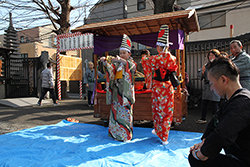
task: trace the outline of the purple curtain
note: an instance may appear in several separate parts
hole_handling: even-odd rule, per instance
[[[114,49],[119,48],[122,40],[122,36],[94,36],[94,54],[98,54],[99,55],[103,53]],[[135,35],[129,36],[132,41],[135,42],[148,46],[152,47],[156,47],[156,43],[158,35],[158,33],[148,33],[150,34]],[[185,36],[184,31],[180,30],[170,30],[169,34],[169,41],[173,43],[173,45],[170,45],[170,49],[183,49],[184,45],[184,38]]]

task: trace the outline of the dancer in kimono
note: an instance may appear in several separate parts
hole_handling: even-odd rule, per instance
[[[168,144],[168,138],[171,125],[173,117],[174,99],[174,89],[171,83],[170,78],[170,73],[177,70],[176,58],[168,51],[169,45],[169,37],[168,32],[169,30],[167,25],[162,25],[159,31],[156,46],[157,46],[157,50],[159,54],[154,56],[148,57],[143,57],[142,60],[143,69],[146,77],[154,71],[154,76],[152,88],[152,95],[151,99],[152,103],[152,113],[154,124],[154,128],[152,131],[152,133],[158,136],[161,140],[163,145]]]
[[[107,70],[106,85],[106,103],[111,105],[109,121],[109,128],[108,132],[110,137],[114,138],[116,140],[125,142],[132,140],[133,128],[133,104],[135,103],[134,80],[134,75],[136,71],[136,63],[132,60],[131,55],[131,46],[132,42],[128,36],[124,34],[123,37],[121,46],[119,50],[119,56],[112,58],[112,62],[107,61],[106,57],[101,57],[100,61],[102,61]]]

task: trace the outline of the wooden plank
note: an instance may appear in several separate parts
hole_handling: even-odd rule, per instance
[[[158,32],[158,30],[156,30],[152,31],[152,28],[150,26],[151,23],[157,22],[157,20],[161,25],[166,23],[167,22],[172,22],[171,19],[183,19],[182,23],[186,29],[186,33],[192,32],[199,31],[199,27],[198,18],[195,10],[194,9],[190,10],[187,10],[171,12],[158,14],[144,16],[132,18],[122,19],[110,21],[88,24],[85,25],[72,30],[70,31],[75,32],[79,31],[83,33],[90,32],[91,34],[94,30],[95,31],[100,34],[106,34],[105,30],[111,34],[112,34],[109,30],[108,31],[109,27],[118,27],[122,25],[126,27],[135,25],[139,28],[141,23],[144,23],[148,25],[148,30],[151,30],[150,32]],[[117,30],[118,34],[122,34],[121,32]],[[141,31],[142,34],[149,33],[145,32]],[[159,20],[160,20],[162,21],[158,21]],[[181,23],[176,23],[179,24]]]
[[[131,35],[131,34],[123,24],[122,26],[124,29],[127,35]]]
[[[60,55],[60,80],[63,80],[78,81],[82,80],[82,60],[81,58],[68,56]]]
[[[116,27],[112,27],[112,28],[117,34],[118,35],[122,35],[114,28]]]
[[[133,117],[134,121],[138,121],[143,120],[152,121],[152,114],[151,97],[151,93],[144,93],[140,94],[135,94],[136,101],[134,105],[133,106]],[[183,101],[186,96],[183,96],[182,93],[177,93],[177,91],[174,95],[174,105],[173,122],[181,123],[183,114],[187,114],[186,109],[187,111],[186,101]],[[106,105],[106,94],[101,93],[97,93],[97,103],[94,108],[94,117],[99,118],[106,120],[108,120],[109,119],[110,105]]]

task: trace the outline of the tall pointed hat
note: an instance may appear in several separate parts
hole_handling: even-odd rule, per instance
[[[165,46],[169,47],[169,44],[173,45],[172,44],[174,43],[169,42],[169,29],[168,25],[162,25],[160,28],[158,35],[158,37],[156,45],[163,46],[163,47]]]
[[[132,44],[131,39],[125,34],[123,34],[122,42],[119,50],[125,50],[129,52],[131,52],[131,48]]]

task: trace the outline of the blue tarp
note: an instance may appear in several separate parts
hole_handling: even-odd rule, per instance
[[[164,146],[160,142],[159,138],[151,133],[152,129],[148,128],[134,127],[134,132],[133,139],[128,142],[119,142],[107,136],[108,130],[109,128],[97,125],[80,123],[72,123],[64,120],[54,125],[38,126],[33,128],[6,134],[0,136],[0,141],[1,145],[0,150],[0,166],[17,167],[17,166],[30,167],[38,167],[42,166],[47,167],[62,167],[66,166],[71,167],[75,166],[94,167],[117,167],[121,166],[150,167],[160,167],[164,166],[173,167],[188,167],[189,165],[188,161],[189,147],[196,143],[200,142],[201,133],[177,131],[171,130],[169,138],[169,144]]]

